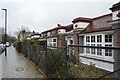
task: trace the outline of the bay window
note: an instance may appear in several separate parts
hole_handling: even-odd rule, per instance
[[[111,34],[98,34],[94,35],[96,34],[92,35],[93,34],[89,35],[86,35],[85,38],[85,45],[88,46],[102,46],[100,47],[104,46],[109,47],[107,46],[112,46],[113,44],[113,39],[111,38],[113,38]],[[94,48],[86,48],[86,51],[85,51],[87,54],[99,56],[100,58],[100,56],[103,57],[113,57],[113,51],[110,49],[104,49],[96,48],[98,49]]]

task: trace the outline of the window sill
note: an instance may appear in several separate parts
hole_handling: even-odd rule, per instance
[[[83,57],[96,60],[107,62],[114,63],[114,59],[111,57],[99,56],[96,55],[84,54],[83,53],[79,55],[81,56],[79,57]]]

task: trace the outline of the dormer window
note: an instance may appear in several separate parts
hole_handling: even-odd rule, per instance
[[[117,17],[119,17],[120,19],[120,11],[117,15]]]
[[[77,23],[75,26],[76,27],[78,27]]]

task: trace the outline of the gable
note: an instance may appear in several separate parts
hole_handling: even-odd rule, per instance
[[[92,22],[88,25],[84,31],[85,32],[99,31],[102,30],[111,29],[112,26],[108,23],[106,22],[112,20],[112,16],[113,15],[109,14],[107,15],[104,16],[104,15],[100,17],[94,18],[93,18]]]

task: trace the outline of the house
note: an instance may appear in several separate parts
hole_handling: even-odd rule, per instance
[[[114,46],[120,47],[120,35],[119,37],[120,33],[120,2],[119,2],[115,4],[109,9],[112,11],[112,20],[111,20],[107,22],[112,25],[112,28],[113,26],[116,30],[116,32],[114,34],[114,39],[113,37],[114,41]],[[120,54],[119,56],[120,52],[119,50],[117,51],[115,51],[113,52],[118,54],[114,54],[114,59],[115,61],[114,66],[114,70],[116,70],[120,69]],[[119,72],[117,75],[118,77],[120,74]]]
[[[43,32],[41,33],[41,37],[48,39],[47,40],[47,46],[61,47],[64,47],[66,45],[65,36],[63,35],[59,35],[65,32],[67,32],[71,30],[72,30],[73,26],[72,28],[72,25],[64,26],[60,26],[62,25],[58,24],[57,27],[54,28]]]
[[[112,19],[112,14],[108,14],[106,15],[100,16],[92,19],[92,20],[82,32],[78,34],[80,35],[78,35],[79,37],[79,45],[92,46],[114,46],[113,41],[114,41],[113,38],[114,36],[113,35],[115,31],[115,29],[109,24],[106,22]],[[104,70],[111,71],[111,72],[114,71],[114,62],[113,51],[111,50],[96,49],[94,48],[84,48],[84,50],[81,50],[84,52],[80,52],[80,59],[82,63],[88,64],[92,63],[95,64],[96,67]]]
[[[34,32],[27,32],[21,31],[19,35],[18,36],[20,41],[25,40],[39,40],[41,38],[41,34],[37,32],[33,31]]]
[[[29,37],[28,35],[28,40],[30,38],[35,40],[39,40],[41,38],[41,34],[37,32],[33,32]]]
[[[84,41],[83,39],[83,36],[79,37],[79,33],[81,33],[92,21],[92,19],[90,18],[78,17],[79,18],[75,18],[72,22],[73,22],[73,30],[72,30],[74,35],[73,36],[73,44],[75,45],[79,45],[77,44],[82,45]],[[75,47],[74,48],[74,54],[75,52],[78,56],[79,52],[79,49]],[[81,40],[81,41],[80,42],[80,40]]]
[[[116,47],[120,47],[120,15],[120,2],[116,4],[112,6],[113,7],[109,9],[112,10],[112,13],[104,15],[97,17],[90,19],[92,18],[84,18],[80,17],[75,19],[73,21],[72,20],[74,29],[73,31],[77,33],[78,38],[76,40],[75,38],[73,39],[74,43],[75,44],[89,46],[107,46]],[[112,72],[118,69],[120,69],[120,56],[118,55],[119,51],[112,50],[108,49],[103,49],[87,48],[83,48],[85,49],[80,49],[78,50],[80,58],[80,61],[85,64],[89,64],[88,65],[91,63],[95,64],[96,67],[104,70]],[[79,28],[84,28],[79,31],[78,32]],[[74,41],[77,40],[79,41]]]
[[[30,32],[25,32],[25,30],[21,31],[20,32],[18,35],[18,40],[22,41],[27,39],[27,36],[30,36],[34,33]]]
[[[85,29],[92,20],[93,19],[88,18],[78,17],[79,18],[75,18],[72,22],[73,22],[72,26],[73,24],[73,29],[70,30],[70,31],[62,33],[59,35],[64,35],[65,37],[66,43],[67,41],[67,46],[70,45],[78,45],[79,43],[79,39],[78,34]],[[74,49],[69,51],[71,52],[67,53],[69,54],[73,53],[78,55],[79,54],[78,50],[79,49],[75,47],[71,49]],[[82,41],[83,41],[83,40],[82,39]]]
[[[120,47],[120,2],[117,2],[119,3],[113,5],[110,9],[113,12],[108,14],[107,14],[93,18],[89,18],[79,17],[72,20],[73,24],[66,26],[62,26],[58,24],[58,26],[52,29],[42,32],[41,36],[47,39],[47,45],[49,46],[53,46],[62,47],[66,45],[78,45],[91,46],[95,46],[112,47]],[[74,54],[76,53],[80,60],[83,64],[88,64],[88,65],[92,63],[98,68],[107,71],[112,72],[118,69],[120,69],[120,55],[118,55],[120,52],[120,51],[107,49],[83,48],[74,47],[72,51]],[[119,73],[118,76],[120,75]]]

